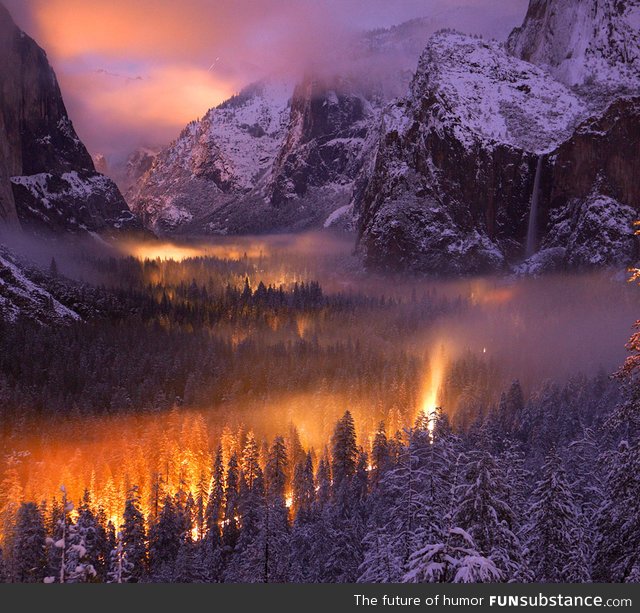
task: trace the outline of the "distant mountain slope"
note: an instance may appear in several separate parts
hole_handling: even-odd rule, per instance
[[[156,157],[150,169],[130,191],[128,196],[132,206],[147,226],[160,233],[170,233],[211,213],[227,202],[245,195],[257,186],[264,185],[286,131],[291,84],[284,82],[255,84],[216,108],[211,109],[201,120],[190,123],[173,143]]]
[[[81,319],[80,315],[60,302],[52,293],[33,278],[33,273],[28,270],[22,262],[6,249],[0,246],[0,319],[11,322],[20,317],[48,324]]]
[[[0,133],[0,222],[20,223],[24,229],[39,232],[95,232],[106,233],[141,229],[141,225],[131,212],[115,184],[111,180],[96,172],[92,159],[76,134],[66,111],[55,75],[43,50],[29,37],[16,26],[6,9],[0,4]]]
[[[417,19],[401,26],[366,34],[335,60],[335,66],[309,75],[297,82],[273,78],[252,85],[187,127],[177,139],[157,157],[151,168],[128,194],[128,202],[150,228],[165,234],[187,233],[191,234],[261,232],[276,230],[295,230],[322,226],[328,218],[337,220],[336,209],[348,208],[354,181],[363,160],[362,152],[371,127],[377,125],[382,107],[407,89],[420,52],[436,26],[428,19]]]

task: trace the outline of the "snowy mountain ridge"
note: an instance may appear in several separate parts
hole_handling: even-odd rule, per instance
[[[279,90],[270,82],[252,86],[186,128],[178,140],[160,154],[137,187],[130,202],[148,225],[163,234],[206,234],[255,233],[337,225],[357,229],[358,243],[368,265],[459,274],[509,268],[521,263],[525,253],[542,248],[554,256],[554,266],[589,266],[600,261],[586,252],[603,247],[606,262],[617,263],[634,257],[636,240],[627,240],[629,211],[640,209],[640,200],[630,178],[639,174],[636,121],[638,1],[531,0],[524,22],[503,44],[447,29],[431,35],[432,21],[422,19],[365,35],[353,52],[350,68],[361,67],[357,77],[340,64],[334,76],[308,76],[294,86],[288,82]],[[411,79],[403,64],[429,31]],[[617,227],[600,234],[594,229],[606,208]],[[569,236],[571,249],[558,250],[558,236]],[[581,239],[592,245],[580,249]]]
[[[409,97],[403,104],[413,101],[420,105],[425,97],[431,106],[431,126],[435,129],[451,128],[459,140],[471,148],[476,137],[488,143],[502,143],[534,152],[549,151],[570,136],[578,121],[586,116],[586,106],[578,96],[537,67],[508,55],[499,43],[452,32],[440,32],[432,38],[420,59]]]
[[[219,106],[211,109],[201,120],[191,122],[171,145],[156,156],[150,168],[127,194],[133,209],[141,215],[149,227],[161,233],[169,231],[201,214],[208,213],[218,205],[237,195],[250,191],[255,185],[263,184],[278,152],[288,122],[288,105],[293,85],[284,81],[256,83]]]
[[[26,267],[13,255],[6,249],[0,246],[0,319],[11,322],[15,321],[19,317],[24,317],[41,323],[68,322],[81,319],[79,314],[62,304],[46,289],[31,279]]]

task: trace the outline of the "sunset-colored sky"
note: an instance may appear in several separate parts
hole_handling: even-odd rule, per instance
[[[177,136],[182,127],[251,82],[270,73],[299,72],[312,62],[320,62],[355,32],[390,25],[418,16],[441,15],[444,24],[501,37],[523,17],[528,0],[341,0],[135,0],[2,0],[17,21],[47,52],[60,82],[67,107],[79,134],[92,153],[104,153],[114,159],[123,156],[139,145],[165,144]]]

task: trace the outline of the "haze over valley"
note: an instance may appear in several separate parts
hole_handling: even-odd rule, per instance
[[[637,222],[640,208],[640,1],[387,2],[242,3],[242,21],[223,0],[190,0],[177,12],[171,3],[5,2],[0,9],[0,580],[10,582],[637,582],[640,578],[640,508],[637,370],[640,345],[634,325],[640,311]]]

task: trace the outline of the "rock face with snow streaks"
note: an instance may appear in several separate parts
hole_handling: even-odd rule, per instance
[[[640,0],[531,0],[527,14],[521,27],[515,29],[509,38],[507,45],[511,53],[522,59],[545,68],[558,80],[568,85],[607,87],[616,90],[624,87],[635,89],[640,83]]]
[[[555,269],[628,264],[638,258],[638,242],[631,222],[640,215],[640,194],[636,178],[640,172],[640,133],[637,40],[639,25],[637,0],[584,2],[532,0],[524,24],[513,32],[506,46],[450,32],[440,32],[430,42],[421,59],[409,95],[389,106],[383,113],[378,140],[359,180],[360,192],[354,195],[360,248],[367,262],[374,267],[416,270],[429,273],[467,274],[511,268],[531,272]],[[525,263],[527,236],[536,253]]]
[[[422,56],[409,95],[387,108],[383,116],[378,148],[374,151],[375,163],[361,199],[356,205],[359,212],[359,238],[368,262],[373,265],[435,273],[474,273],[501,269],[522,255],[527,232],[528,210],[539,156],[549,152],[569,136],[586,109],[578,97],[539,68],[510,56],[498,44],[452,32],[443,32],[433,38]]]

